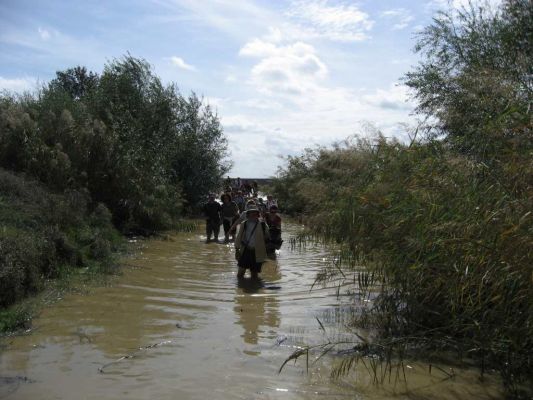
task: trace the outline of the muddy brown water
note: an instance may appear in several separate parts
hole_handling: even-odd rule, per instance
[[[123,274],[114,286],[92,289],[88,295],[72,294],[42,311],[31,334],[4,339],[4,350],[0,352],[0,399],[353,399],[482,399],[499,398],[501,394],[495,382],[479,382],[475,371],[456,370],[456,375],[452,380],[436,369],[430,374],[426,365],[406,366],[407,379],[377,387],[361,366],[342,381],[332,382],[328,375],[341,358],[333,353],[317,360],[319,352],[310,353],[308,371],[305,358],[287,364],[282,372],[277,373],[284,360],[302,345],[324,343],[328,337],[341,338],[348,337],[338,325],[349,296],[337,296],[337,289],[320,286],[310,289],[328,254],[319,244],[291,250],[287,239],[301,228],[295,224],[285,224],[284,235],[285,243],[276,258],[264,264],[261,282],[237,281],[233,245],[205,243],[201,225],[194,233],[175,233],[167,240],[142,241],[134,258],[128,259]]]

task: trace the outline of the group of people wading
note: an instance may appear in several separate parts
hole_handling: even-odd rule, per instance
[[[238,264],[238,277],[243,278],[248,268],[252,278],[257,278],[261,270],[262,264],[280,248],[283,242],[281,235],[281,219],[277,203],[271,195],[267,195],[266,203],[258,194],[256,181],[250,191],[240,186],[226,186],[226,190],[217,202],[215,194],[211,194],[203,208],[206,219],[206,243],[213,242],[219,242],[220,225],[223,225],[224,233],[224,243],[235,242],[235,254]]]

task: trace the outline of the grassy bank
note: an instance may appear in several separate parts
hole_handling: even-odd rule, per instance
[[[93,205],[85,192],[67,191],[61,194],[54,193],[35,180],[0,169],[0,271],[0,332],[10,331],[26,326],[35,306],[31,301],[24,303],[20,301],[43,291],[46,287],[53,288],[48,282],[52,280],[57,282],[54,290],[61,290],[75,275],[88,279],[102,273],[107,274],[115,271],[115,254],[123,243],[122,237],[111,222],[111,214],[103,204]]]

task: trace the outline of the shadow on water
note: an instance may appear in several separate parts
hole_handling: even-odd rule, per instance
[[[251,294],[256,293],[261,289],[265,288],[265,283],[262,278],[241,277],[237,277],[237,287],[245,293]]]
[[[234,311],[237,317],[236,321],[244,330],[242,337],[245,345],[251,345],[256,346],[262,338],[275,338],[277,329],[280,324],[280,307],[279,300],[273,295],[265,290],[268,282],[277,281],[281,279],[281,274],[278,266],[272,263],[266,263],[263,267],[262,277],[256,278],[249,277],[237,278]],[[249,348],[247,347],[243,350],[246,355],[260,355],[262,350],[255,348]]]

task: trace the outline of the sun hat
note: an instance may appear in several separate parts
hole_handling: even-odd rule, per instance
[[[254,201],[253,200],[249,200],[246,204],[245,206],[245,210],[249,210],[247,209],[252,208],[256,207],[256,205]]]
[[[260,211],[257,207],[253,206],[249,208],[246,211],[246,215],[247,215],[252,212],[255,212],[260,213]]]

